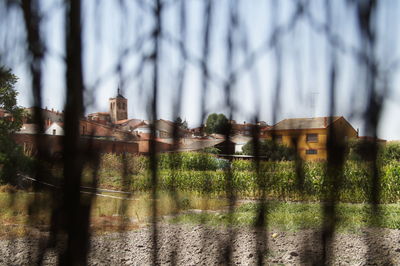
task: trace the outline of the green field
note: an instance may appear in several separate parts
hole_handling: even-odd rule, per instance
[[[316,229],[321,228],[323,224],[322,205],[315,203],[301,203],[272,201],[267,203],[267,209],[265,212],[266,224],[270,230],[288,231],[292,231],[308,229]],[[347,232],[360,232],[363,228],[372,227],[396,229],[400,229],[400,204],[388,204],[380,206],[380,219],[373,219],[374,215],[370,207],[366,204],[344,204],[342,203],[337,205],[337,230]],[[259,204],[255,203],[246,203],[237,207],[231,217],[226,212],[216,213],[211,213],[207,212],[201,213],[190,213],[184,214],[170,220],[175,223],[187,223],[196,224],[203,223],[216,226],[232,224],[235,226],[253,226],[259,213]]]
[[[148,158],[141,156],[128,156],[104,155],[96,172],[88,166],[84,169],[82,185],[90,186],[95,178],[99,188],[122,190],[132,194],[105,193],[95,196],[86,193],[82,194],[82,201],[92,200],[91,227],[96,232],[134,229],[149,224],[151,216],[151,206],[157,204],[157,217],[160,221],[178,223],[206,223],[212,225],[225,225],[229,223],[239,226],[253,226],[258,210],[257,200],[264,194],[268,202],[266,213],[267,223],[269,227],[281,230],[297,230],[321,227],[323,217],[320,204],[326,199],[327,192],[334,191],[337,197],[338,230],[356,231],[365,227],[379,227],[400,229],[400,163],[396,161],[388,161],[379,165],[380,191],[380,219],[372,219],[377,215],[371,211],[368,203],[371,192],[371,163],[348,160],[341,171],[336,171],[334,177],[342,180],[335,185],[327,179],[326,166],[325,162],[305,162],[300,169],[295,162],[261,162],[258,168],[250,161],[234,160],[231,164],[204,153],[181,153],[179,154],[164,154],[158,157],[157,182],[157,196],[154,200],[151,195],[152,184]],[[52,209],[57,209],[56,200],[51,197],[52,188],[47,188],[33,193],[32,189],[18,190],[9,186],[2,186],[0,191],[0,222],[4,225],[0,231],[0,236],[21,235],[34,231],[48,231]],[[228,198],[232,196],[236,200],[233,215],[228,214]],[[61,168],[53,164],[50,169],[55,179],[60,178]]]
[[[164,154],[159,157],[157,173],[158,181],[157,188],[162,191],[175,191],[194,192],[202,194],[224,196],[227,191],[231,191],[240,198],[257,198],[264,190],[270,199],[298,201],[317,201],[324,200],[327,191],[336,191],[340,202],[357,203],[364,203],[369,202],[372,189],[371,180],[372,180],[373,164],[366,162],[349,160],[344,164],[342,172],[338,170],[328,175],[325,162],[306,162],[300,167],[294,162],[261,162],[257,171],[255,165],[250,161],[234,160],[228,168],[225,162],[217,159],[211,155],[200,153],[182,153],[178,154]],[[152,189],[151,173],[148,169],[148,158],[139,156],[132,156],[124,157],[112,155],[105,155],[102,160],[97,178],[100,187],[134,191],[148,191]],[[400,162],[394,160],[383,163],[378,166],[380,182],[380,197],[381,203],[396,203],[400,201]],[[93,180],[91,169],[87,168],[84,175],[87,185]],[[339,183],[331,183],[334,178]],[[329,175],[332,179],[327,179]]]
[[[203,196],[196,193],[180,193],[173,195],[161,191],[157,200],[158,210],[157,214],[159,222],[198,224],[202,223],[212,226],[225,226],[230,223],[234,226],[253,226],[259,211],[259,204],[254,201],[240,201],[235,204],[234,211],[231,217],[228,211],[228,203],[227,199],[210,196]],[[48,231],[52,207],[50,197],[47,193],[35,193],[19,192],[12,194],[2,192],[0,196],[0,221],[2,225],[0,232],[0,237],[11,237],[20,236],[40,231]],[[149,193],[140,192],[126,200],[97,196],[93,201],[91,220],[91,229],[96,233],[100,233],[121,230],[133,230],[146,225],[150,223],[152,201]],[[267,226],[270,230],[291,231],[320,228],[323,223],[322,207],[321,203],[299,202],[268,201],[265,213]],[[357,204],[339,203],[337,207],[338,222],[337,227],[338,231],[353,232],[358,232],[364,228],[369,227],[400,229],[400,204],[388,204],[380,205],[380,219],[373,219],[374,214],[368,204]]]

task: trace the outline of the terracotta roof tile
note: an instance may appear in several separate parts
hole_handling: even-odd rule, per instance
[[[285,119],[279,122],[273,126],[270,130],[281,130],[302,129],[310,129],[325,128],[329,126],[330,122],[333,122],[342,117],[340,116],[336,116],[332,117],[323,117],[305,118],[301,118]]]

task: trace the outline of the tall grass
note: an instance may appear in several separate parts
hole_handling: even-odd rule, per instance
[[[266,215],[268,218],[268,226],[270,230],[289,231],[294,231],[306,229],[315,229],[320,228],[323,224],[323,219],[322,206],[318,203],[298,203],[271,201],[269,207],[266,211]],[[388,204],[380,207],[383,219],[378,221],[373,219],[373,212],[366,204],[353,204],[341,203],[337,205],[338,218],[337,229],[341,232],[359,232],[363,229],[371,226],[381,228],[400,229],[400,225],[399,221],[400,215],[400,206],[393,204]],[[238,226],[253,225],[259,210],[258,203],[247,203],[235,208],[233,215],[233,220],[228,220],[227,214],[219,213],[186,213],[171,220],[171,222],[196,224],[203,223],[211,225],[225,225],[229,223]]]
[[[322,162],[305,162],[303,167],[304,173],[304,179],[301,186],[297,175],[295,162],[260,162],[260,175],[256,174],[252,161],[234,160],[231,164],[233,188],[240,197],[257,197],[260,193],[259,184],[264,183],[269,197],[287,200],[321,200],[327,188],[325,182],[326,164]],[[221,195],[226,192],[227,180],[227,175],[221,162],[211,155],[203,153],[160,154],[159,167],[159,189],[167,191],[174,190]],[[367,162],[348,160],[344,166],[344,182],[340,188],[333,188],[339,190],[339,199],[344,202],[367,202],[370,194],[371,163]],[[399,202],[400,198],[400,162],[392,160],[380,167],[381,185],[381,203],[387,203]],[[151,187],[151,181],[148,170],[148,159],[140,156],[131,156],[128,162],[129,167],[130,187],[131,191],[148,191]],[[103,158],[100,170],[99,185],[110,188],[122,188],[121,171],[121,158],[114,155],[107,155]]]

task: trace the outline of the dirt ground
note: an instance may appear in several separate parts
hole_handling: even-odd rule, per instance
[[[314,231],[284,232],[273,231],[267,233],[267,245],[259,245],[261,252],[257,253],[256,248],[257,239],[262,243],[264,233],[255,231],[249,228],[239,228],[234,231],[235,238],[231,239],[228,231],[224,228],[214,227],[183,225],[160,224],[157,245],[157,263],[161,265],[175,264],[180,265],[219,265],[228,263],[226,255],[230,251],[225,247],[231,247],[231,265],[256,265],[259,253],[267,265],[308,265],[317,264],[322,256],[321,246],[321,235]],[[400,230],[374,230],[370,229],[355,233],[339,233],[335,236],[332,249],[334,255],[330,257],[330,265],[400,265]],[[137,230],[123,233],[110,233],[93,237],[91,244],[91,251],[89,257],[89,265],[152,265],[153,248],[150,227],[145,227]],[[37,259],[37,251],[42,250],[39,237],[26,237],[13,240],[0,240],[0,265],[32,265]],[[53,249],[45,252],[44,265],[57,265],[56,253]]]

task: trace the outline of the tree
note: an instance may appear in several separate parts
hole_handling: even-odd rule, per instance
[[[18,92],[14,88],[15,83],[17,82],[17,78],[11,71],[4,68],[5,67],[0,67],[0,109],[2,109],[7,116],[0,120],[0,132],[2,136],[8,135],[17,131],[21,128],[22,124],[22,117],[23,109],[17,106],[17,98]]]
[[[223,114],[219,114],[213,113],[208,116],[208,117],[206,121],[205,131],[209,134],[215,133],[220,134],[226,134],[229,127],[229,122],[225,115]]]
[[[294,160],[296,156],[295,152],[293,149],[277,143],[271,140],[260,140],[259,143],[259,156],[267,157],[267,159],[272,161],[289,160]],[[254,155],[253,141],[250,141],[244,145],[242,149],[244,154],[249,155]]]
[[[181,117],[178,116],[175,121],[175,122],[179,128],[186,129],[188,129],[188,124],[186,120],[184,122]]]
[[[15,172],[18,168],[18,164],[23,162],[17,159],[21,156],[21,150],[16,146],[11,137],[11,134],[19,130],[22,125],[22,117],[23,109],[17,106],[17,91],[15,91],[14,86],[17,81],[17,77],[10,70],[0,66],[0,108],[3,114],[0,118],[0,183],[9,183],[15,180]]]

